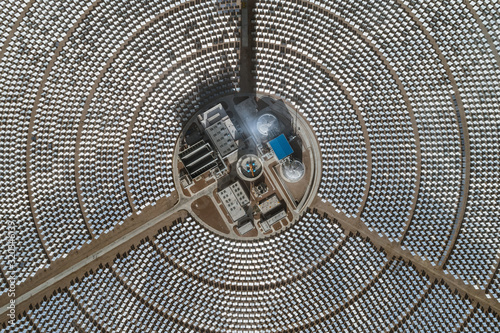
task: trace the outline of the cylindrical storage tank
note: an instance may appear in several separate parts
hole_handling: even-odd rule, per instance
[[[298,181],[301,180],[305,173],[305,167],[303,163],[300,161],[295,159],[288,162],[285,162],[282,166],[282,174],[286,181],[293,183]]]

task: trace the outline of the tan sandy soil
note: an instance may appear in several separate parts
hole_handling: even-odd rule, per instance
[[[204,196],[192,202],[191,207],[194,213],[198,216],[203,216],[203,221],[211,227],[225,234],[231,233],[226,224],[223,220],[219,212],[213,202],[211,198],[207,196]]]

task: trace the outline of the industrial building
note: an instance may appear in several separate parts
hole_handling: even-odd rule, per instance
[[[0,8],[0,333],[35,332],[124,332],[128,333],[171,332],[326,332],[500,332],[500,3],[493,0],[202,0],[2,0]]]

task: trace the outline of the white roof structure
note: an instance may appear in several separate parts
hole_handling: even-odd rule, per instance
[[[244,208],[250,201],[248,197],[243,188],[239,182],[236,182],[218,192],[218,196],[219,196],[225,208],[229,214],[233,221],[237,221],[243,217],[246,216],[246,212]]]
[[[222,104],[219,103],[213,107],[199,115],[198,114],[198,119],[204,128],[206,128],[223,119],[228,116],[225,110],[222,105]]]
[[[237,150],[238,146],[235,141],[233,135],[226,125],[227,121],[232,122],[228,119],[224,120],[220,120],[206,129],[206,132],[209,137],[222,157],[224,158]]]
[[[239,233],[242,235],[243,235],[254,229],[255,229],[255,227],[251,221],[249,221],[245,223],[237,228]]]
[[[236,197],[238,201],[241,206],[245,206],[249,204],[250,202],[248,195],[245,192],[240,182],[238,181],[229,186],[232,191]]]

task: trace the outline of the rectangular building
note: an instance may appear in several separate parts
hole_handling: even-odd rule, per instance
[[[208,170],[215,168],[219,165],[218,155],[215,153],[210,145],[202,140],[179,153],[179,157],[192,178],[195,178],[202,174]]]
[[[237,228],[238,232],[242,235],[243,235],[252,230],[256,228],[255,227],[251,221],[249,221],[244,224],[238,227]]]
[[[212,142],[215,146],[220,155],[224,158],[236,151],[238,147],[234,139],[232,134],[226,125],[227,120],[221,120],[210,126],[211,127],[206,128],[206,132]]]
[[[265,214],[271,211],[280,205],[280,201],[278,199],[276,195],[272,195],[260,203],[259,202],[258,206],[262,214]]]
[[[233,221],[237,221],[246,215],[246,210],[243,208],[250,203],[248,196],[239,182],[236,182],[218,192],[218,195],[222,202],[225,208]]]
[[[222,105],[222,104],[219,103],[210,109],[206,111],[199,115],[198,114],[198,119],[204,128],[207,128],[217,122],[226,117],[227,117],[227,114],[225,110]]]
[[[277,137],[269,142],[269,144],[273,150],[276,156],[280,161],[293,153],[293,150],[291,146],[283,133]]]
[[[286,214],[285,210],[282,210],[268,219],[260,222],[260,223],[264,233],[270,230],[273,225],[281,220],[286,217],[287,214]]]
[[[232,190],[241,206],[245,206],[249,204],[250,202],[248,195],[247,195],[239,181],[236,181],[236,182],[230,185],[231,190]]]

